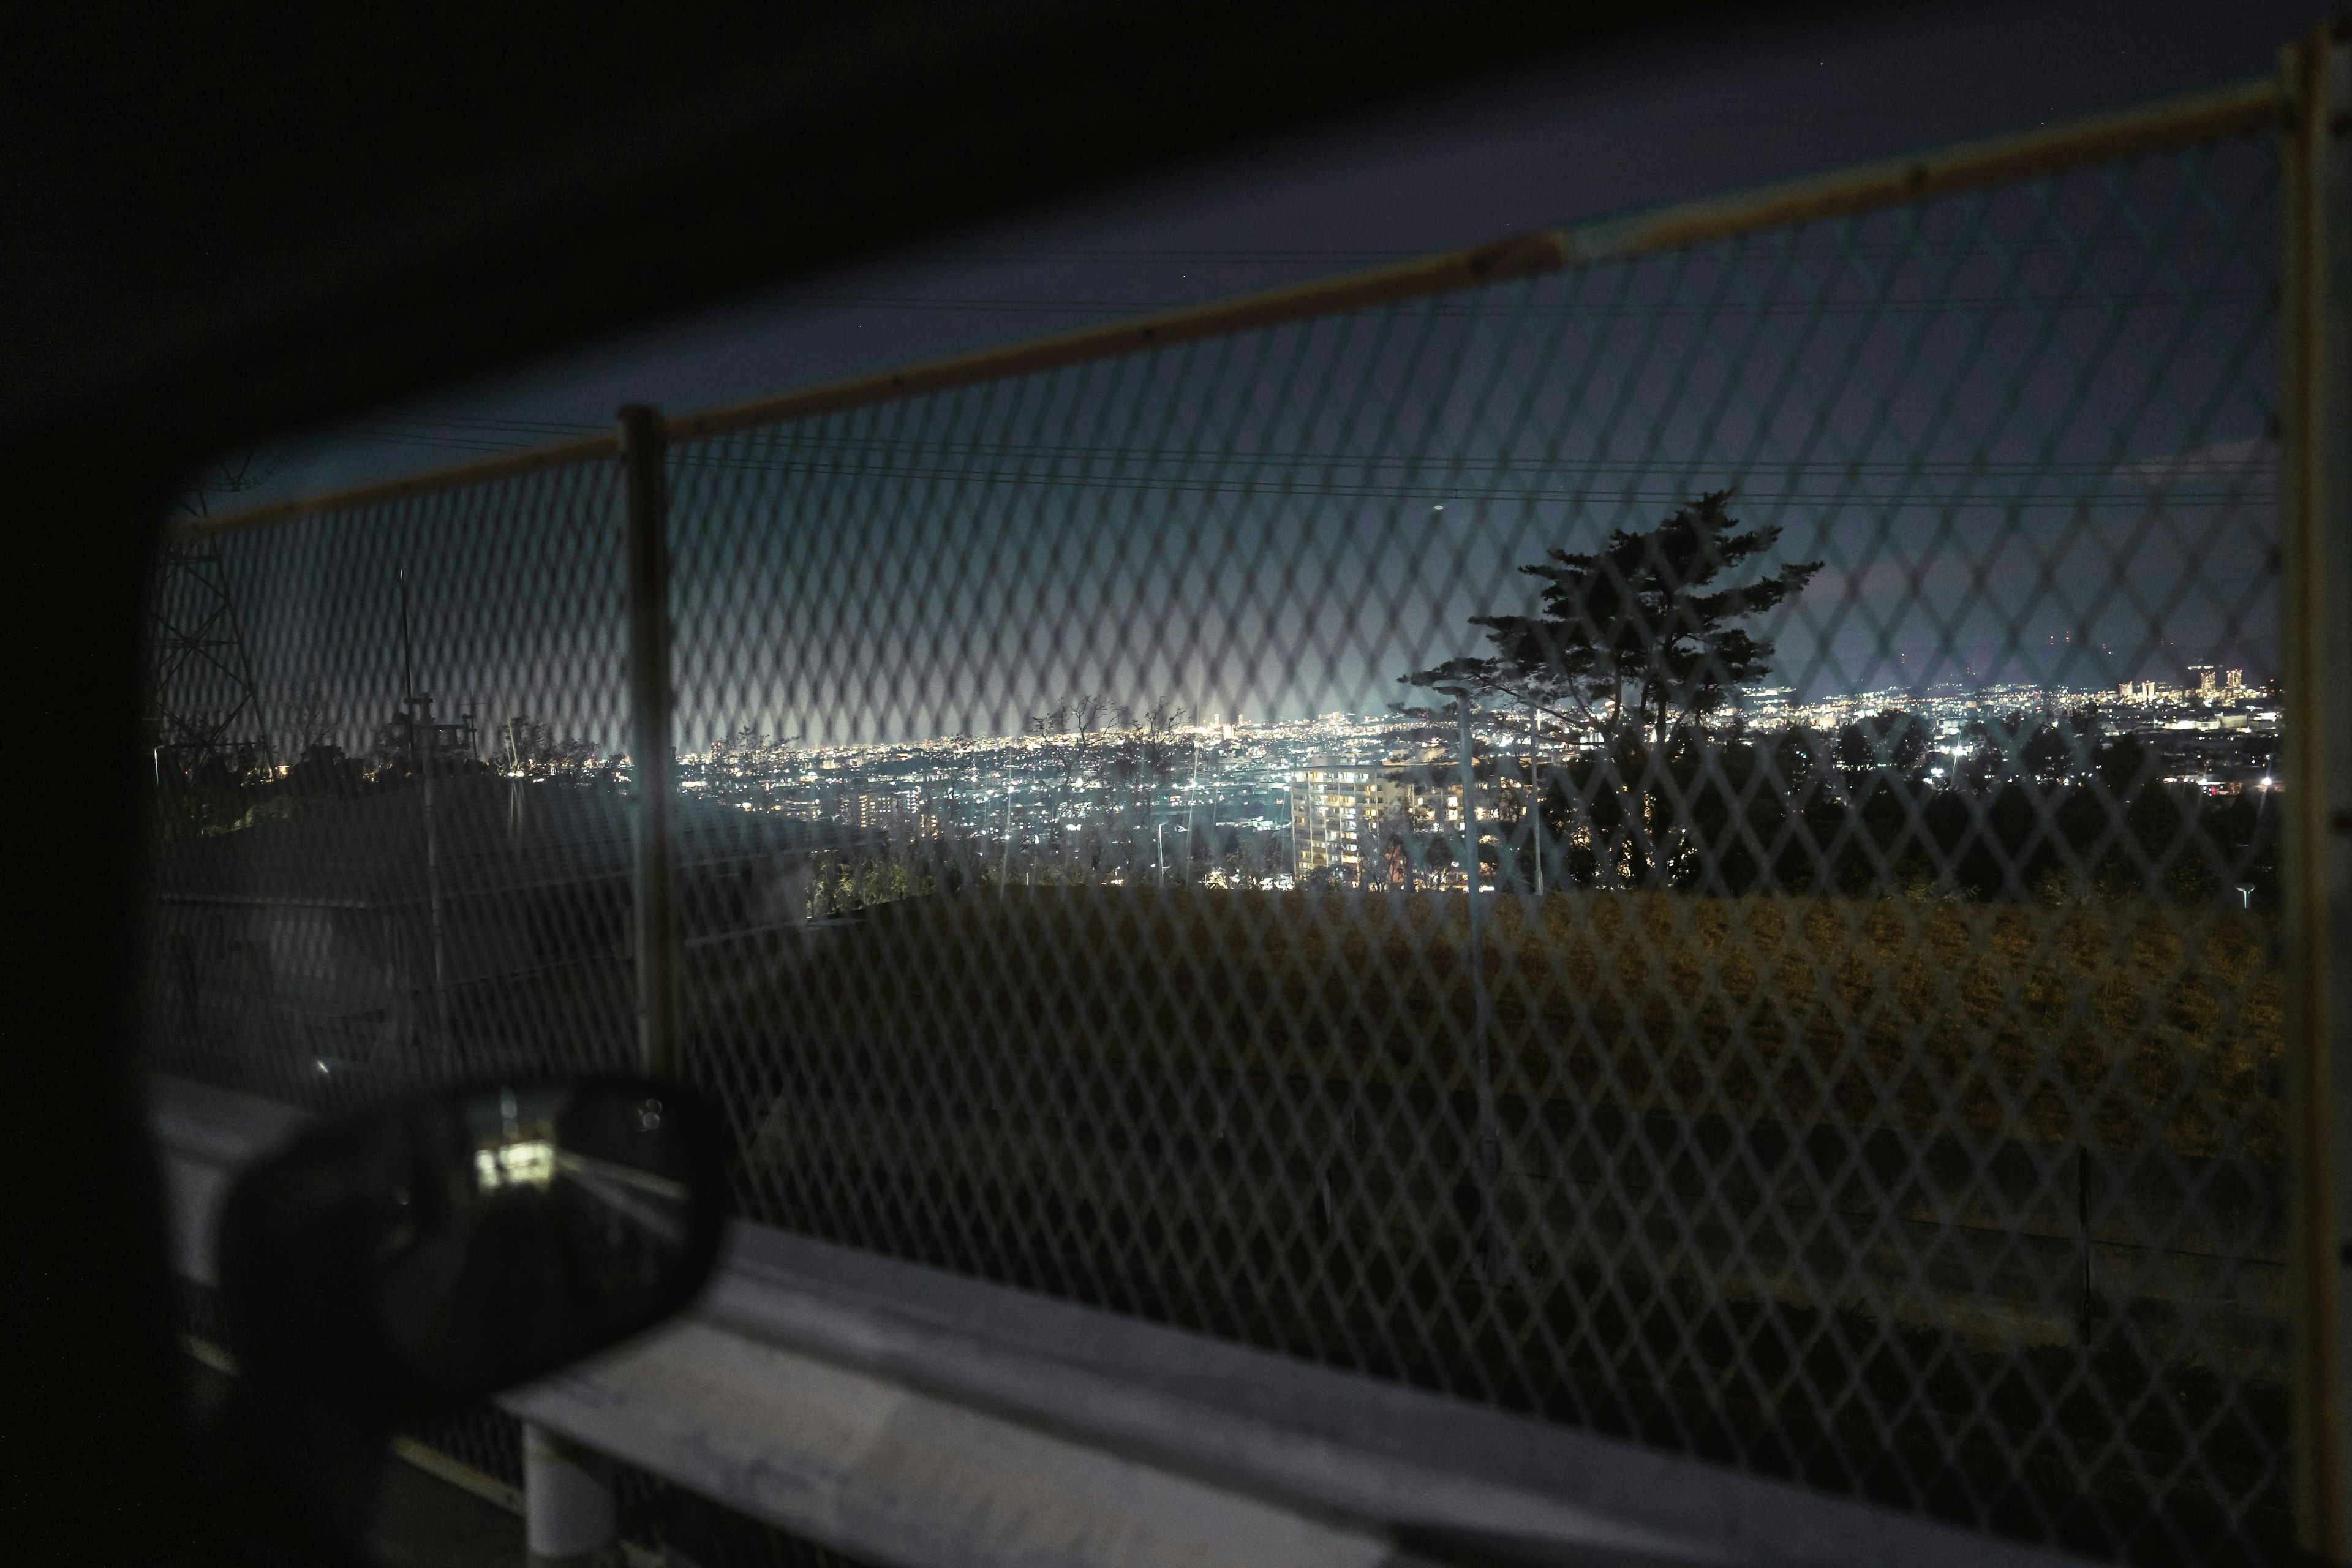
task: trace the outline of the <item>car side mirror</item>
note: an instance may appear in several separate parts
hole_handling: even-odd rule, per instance
[[[719,1121],[683,1086],[639,1078],[499,1082],[428,1092],[392,1106],[313,1125],[242,1175],[223,1211],[217,1267],[231,1348],[256,1390],[335,1405],[360,1421],[387,1421],[457,1408],[589,1355],[672,1315],[698,1295],[714,1267],[726,1205],[723,1144]]]

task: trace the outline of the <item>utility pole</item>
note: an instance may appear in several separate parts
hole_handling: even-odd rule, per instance
[[[413,770],[422,771],[421,753],[417,739],[416,689],[414,674],[408,605],[406,571],[404,565],[396,574],[398,621],[403,650],[403,710],[408,718],[408,742],[409,760]]]
[[[1454,698],[1457,721],[1457,758],[1463,802],[1462,814],[1465,847],[1466,921],[1465,965],[1473,996],[1472,1045],[1476,1123],[1473,1161],[1482,1219],[1473,1264],[1480,1278],[1491,1285],[1499,1284],[1503,1272],[1503,1245],[1497,1192],[1500,1172],[1499,1134],[1489,1058],[1489,1002],[1483,973],[1483,937],[1479,879],[1479,845],[1472,727],[1472,695],[1466,687],[1439,688]]]
[[[456,1047],[449,1017],[446,958],[446,922],[437,851],[437,826],[434,799],[435,739],[429,696],[422,700],[423,806],[426,853],[429,919],[433,972],[435,1025],[443,1051],[454,1054]],[[412,737],[417,735],[420,728],[412,717]],[[419,700],[412,696],[412,714],[415,712]]]
[[[438,866],[437,826],[434,784],[434,731],[430,696],[418,693],[415,679],[405,566],[397,571],[397,611],[403,654],[403,711],[406,718],[407,745],[411,765],[421,780],[421,806],[425,848],[428,929],[432,976],[431,1012],[436,1048],[446,1057],[456,1052],[447,1005],[445,917]]]
[[[641,1063],[647,1073],[674,1076],[681,1068],[676,984],[678,940],[675,889],[674,803],[665,420],[652,406],[631,405],[619,410],[619,445],[625,487],[632,769],[635,797],[635,952]]]
[[[1528,769],[1530,797],[1529,820],[1533,837],[1535,870],[1535,894],[1539,901],[1544,895],[1546,834],[1542,810],[1543,792],[1540,782],[1538,741],[1538,722],[1535,707],[1530,702],[1528,707]]]
[[[1010,879],[1010,864],[1013,837],[1013,812],[1012,784],[1009,777],[1005,777],[1004,785],[1005,795],[1003,840],[999,888],[1000,904],[1003,901]]]
[[[1294,777],[1288,787],[1288,795],[1292,885],[1295,889],[1301,886],[1302,868],[1299,858],[1297,837],[1298,824],[1301,814],[1297,799],[1297,786]]]

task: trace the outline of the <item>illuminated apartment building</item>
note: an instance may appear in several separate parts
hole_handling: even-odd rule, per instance
[[[1328,869],[1353,886],[1386,885],[1409,879],[1420,885],[1461,889],[1466,880],[1460,869],[1445,864],[1424,869],[1433,842],[1457,846],[1465,828],[1460,775],[1451,759],[1440,751],[1419,760],[1395,757],[1376,764],[1318,760],[1291,775],[1291,815],[1299,877]],[[1475,802],[1481,820],[1491,826],[1495,807],[1494,787],[1482,784]],[[1399,855],[1414,869],[1400,876]]]

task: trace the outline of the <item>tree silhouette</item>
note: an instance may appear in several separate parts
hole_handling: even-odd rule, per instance
[[[1105,731],[1126,729],[1132,721],[1129,712],[1101,695],[1079,693],[1065,697],[1045,711],[1026,716],[1024,733],[1044,742],[1066,791],[1100,768],[1110,742]]]
[[[1068,803],[1080,784],[1090,784],[1098,791],[1108,790],[1108,781],[1103,776],[1115,749],[1112,733],[1132,725],[1132,712],[1098,694],[1075,693],[1059,700],[1050,710],[1026,716],[1024,733],[1041,743],[1058,777],[1053,803],[1056,836],[1066,862],[1075,850],[1080,863],[1091,865],[1100,853],[1083,841],[1090,836],[1082,826],[1077,844],[1071,841]]]
[[[284,714],[289,752],[298,760],[307,757],[315,750],[331,746],[344,723],[344,715],[321,683],[312,679],[299,686],[287,700]]]
[[[1139,710],[1121,707],[1105,709],[1118,718],[1123,727],[1107,737],[1104,759],[1106,770],[1133,792],[1135,805],[1142,818],[1149,819],[1161,793],[1178,779],[1189,752],[1189,742],[1180,732],[1190,721],[1189,711],[1165,694]]]
[[[2101,744],[2099,715],[2095,708],[2084,707],[2063,712],[2017,710],[1971,720],[1962,731],[1974,748],[1961,762],[1961,783],[1979,794],[2009,778],[2023,778],[2053,784],[2083,770]]]
[[[1889,708],[1841,728],[1836,740],[1837,764],[1853,778],[1877,771],[1908,776],[1923,766],[1932,745],[1932,733],[1926,721],[1917,715],[1900,709]]]
[[[1679,714],[1696,721],[1722,706],[1727,689],[1769,674],[1773,647],[1738,624],[1773,609],[1803,589],[1822,566],[1821,562],[1788,563],[1773,573],[1718,586],[1719,580],[1776,547],[1782,530],[1775,523],[1745,530],[1727,512],[1729,490],[1709,492],[1646,531],[1612,531],[1603,551],[1587,554],[1552,548],[1545,560],[1519,569],[1545,582],[1537,616],[1475,616],[1496,651],[1483,658],[1465,657],[1402,678],[1410,685],[1459,688],[1527,705],[1600,731],[1609,743],[1645,737],[1663,747]]]

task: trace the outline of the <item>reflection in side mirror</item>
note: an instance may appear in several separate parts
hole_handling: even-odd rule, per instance
[[[393,1107],[314,1126],[242,1176],[222,1216],[219,1269],[233,1348],[253,1376],[369,1413],[451,1408],[558,1368],[656,1323],[688,1303],[706,1280],[716,1257],[726,1198],[719,1125],[689,1090],[648,1079],[499,1083],[430,1093]]]

